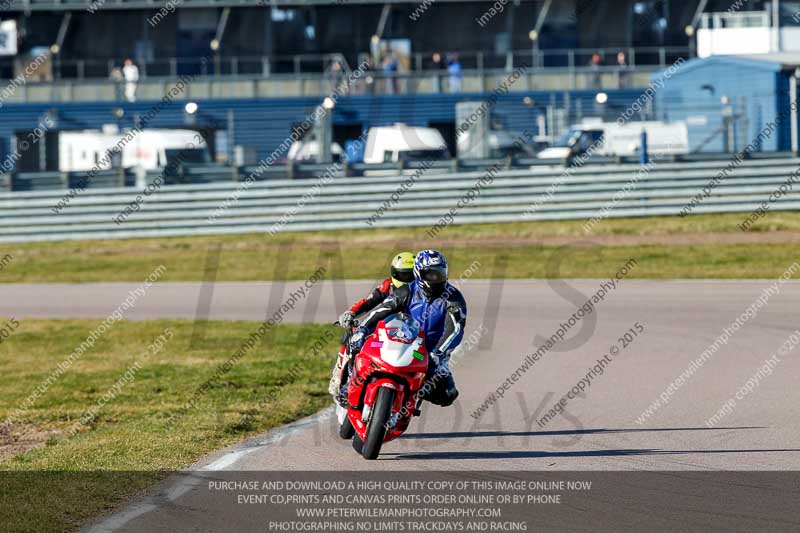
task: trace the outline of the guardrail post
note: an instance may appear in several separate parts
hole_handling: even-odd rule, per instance
[[[575,60],[575,50],[569,50],[568,55],[568,67],[570,82],[570,88],[574,90],[577,88],[577,76]]]
[[[800,150],[800,136],[798,133],[798,114],[797,110],[798,88],[798,77],[800,74],[800,68],[798,68],[790,78],[790,99],[789,104],[791,113],[790,114],[790,123],[791,149],[794,155],[797,155]]]
[[[141,166],[137,166],[134,171],[135,175],[135,187],[139,189],[144,189],[147,185],[147,171]]]
[[[650,161],[650,158],[647,153],[647,131],[643,130],[639,137],[639,164],[643,166],[647,165]]]

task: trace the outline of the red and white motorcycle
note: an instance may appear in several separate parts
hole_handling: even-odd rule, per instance
[[[352,365],[347,364],[350,356],[348,343],[340,353],[341,369],[352,368],[347,393],[347,409],[337,404],[337,415],[340,426],[340,437],[347,439],[353,438],[353,448],[366,459],[378,458],[383,443],[396,439],[407,429],[412,417],[420,414],[420,391],[424,384],[429,362],[429,356],[424,343],[425,334],[420,328],[419,323],[408,314],[398,313],[380,322],[373,333],[366,338]]]

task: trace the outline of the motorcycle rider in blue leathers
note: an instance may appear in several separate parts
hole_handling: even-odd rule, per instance
[[[466,321],[466,303],[460,291],[448,281],[448,267],[444,255],[434,250],[423,250],[418,253],[414,262],[414,281],[397,289],[367,315],[351,339],[351,351],[358,353],[364,341],[381,320],[395,313],[406,312],[416,319],[425,333],[425,343],[430,357],[428,380],[432,385],[432,390],[424,398],[437,405],[448,406],[454,402],[458,394],[449,366],[450,355],[463,339]]]

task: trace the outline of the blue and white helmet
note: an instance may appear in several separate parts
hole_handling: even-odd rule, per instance
[[[414,273],[415,277],[423,291],[429,296],[437,296],[443,292],[447,284],[448,278],[448,267],[446,259],[439,251],[433,250],[421,250],[416,256],[414,263]]]

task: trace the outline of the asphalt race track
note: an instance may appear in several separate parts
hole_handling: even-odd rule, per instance
[[[786,282],[698,368],[667,395],[666,389],[775,281],[662,281],[624,280],[565,334],[564,340],[536,362],[477,420],[471,415],[499,386],[596,291],[604,280],[510,281],[467,280],[461,285],[469,306],[467,335],[478,341],[452,366],[461,395],[455,406],[447,409],[426,405],[403,439],[386,445],[377,461],[365,461],[338,437],[330,410],[206,457],[192,468],[198,470],[530,470],[534,471],[627,470],[800,470],[800,349],[781,355],[771,374],[764,377],[711,428],[706,423],[800,327],[796,320],[800,283]],[[148,319],[169,317],[264,320],[300,283],[217,283],[213,288],[197,283],[157,283],[125,314],[128,319]],[[22,317],[106,317],[138,283],[67,285],[4,285],[0,315]],[[157,502],[145,499],[97,524],[97,530],[172,530],[168,524],[187,524],[202,514],[202,504],[193,501],[191,488],[165,486]],[[370,282],[319,283],[285,320],[332,322],[345,303],[367,293]],[[582,396],[569,400],[563,413],[542,426],[537,422],[557,400],[573,388],[613,346],[619,349],[600,375],[594,376]],[[640,424],[636,419],[663,394],[669,399]],[[620,338],[638,323],[643,328],[624,349]],[[276,295],[276,286],[287,293]]]

